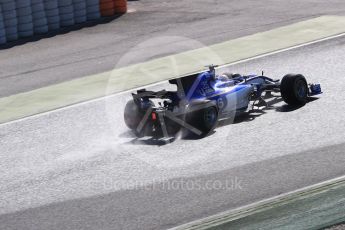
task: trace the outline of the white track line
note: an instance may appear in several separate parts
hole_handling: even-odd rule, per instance
[[[72,107],[78,106],[89,103],[95,102],[116,96],[122,94],[130,92],[146,87],[150,87],[158,85],[163,83],[167,81],[168,80],[164,80],[158,82],[138,87],[120,92],[113,94],[93,99],[86,101],[73,104],[45,112],[40,113],[29,116],[12,121],[0,124],[0,127],[4,125],[8,125],[14,123],[23,121],[27,119],[35,118],[36,117],[41,116],[54,112],[56,112],[71,108]],[[311,45],[318,43],[335,39],[341,37],[345,36],[345,33],[343,33],[336,35],[327,37],[313,41],[290,47],[267,53],[238,61],[222,65],[221,65],[216,69],[218,69],[250,61],[281,53]],[[182,77],[191,74],[198,73],[199,71],[195,72],[192,72],[175,78],[177,78]]]
[[[184,224],[168,229],[171,230],[194,229],[198,227],[204,227],[201,225],[209,223],[211,228],[213,222],[215,222],[213,226],[217,224],[217,219],[219,224],[229,222],[260,212],[255,210],[262,207],[267,209],[267,205],[271,204],[273,205],[282,202],[286,200],[292,200],[304,195],[307,195],[310,191],[313,195],[313,192],[318,193],[324,190],[321,188],[327,188],[330,186],[337,186],[337,184],[341,184],[345,182],[345,176],[341,176],[336,178],[305,187],[299,189],[266,199],[247,205],[220,213]],[[226,221],[227,217],[230,220]],[[239,216],[236,218],[236,214]],[[318,189],[321,189],[319,192]]]

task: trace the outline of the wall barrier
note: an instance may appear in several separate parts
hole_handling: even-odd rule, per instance
[[[96,20],[102,17],[107,17],[119,14],[123,14],[127,12],[127,0],[0,0],[0,45],[6,44],[8,42],[15,41],[21,38],[26,38],[38,34],[44,34],[50,31],[57,31],[61,28]]]
[[[87,17],[86,2],[85,0],[73,0],[72,3],[73,3],[74,21],[76,24],[83,23],[87,21]]]
[[[43,34],[48,32],[48,28],[46,12],[45,11],[44,4],[43,0],[31,0],[32,13],[33,21],[34,34]]]
[[[5,44],[7,40],[6,37],[5,29],[4,20],[2,12],[2,7],[0,4],[0,16],[1,14],[0,21],[0,44]]]
[[[2,16],[4,23],[4,28],[5,34],[7,41],[13,41],[18,39],[18,22],[15,2],[12,0],[0,0],[0,4],[2,8]],[[2,33],[0,36],[4,36]]]
[[[16,5],[16,10],[18,22],[18,36],[21,37],[28,37],[33,36],[34,32],[33,27],[33,21],[31,4],[31,0],[17,0],[15,1]]]
[[[56,30],[60,28],[60,20],[58,4],[58,0],[44,0],[44,6],[47,19],[48,30],[51,31],[52,31]]]

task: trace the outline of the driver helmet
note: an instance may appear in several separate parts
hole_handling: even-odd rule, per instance
[[[218,75],[217,78],[217,80],[222,81],[229,81],[230,79],[227,75],[221,74],[223,75]]]
[[[242,75],[237,73],[223,73],[222,76],[225,76],[229,79],[234,79],[235,78],[242,77]]]

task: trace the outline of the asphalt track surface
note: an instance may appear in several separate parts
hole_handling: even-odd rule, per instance
[[[164,229],[277,195],[340,176],[345,175],[345,143],[344,139],[345,123],[344,84],[345,36],[336,39],[307,46],[229,67],[227,71],[246,73],[265,71],[266,75],[278,78],[289,72],[303,73],[309,81],[322,83],[324,94],[301,108],[291,108],[276,100],[271,109],[262,110],[217,128],[215,134],[200,140],[178,140],[166,145],[153,140],[136,139],[124,125],[122,114],[124,106],[129,97],[129,93],[113,96],[68,107],[22,120],[0,125],[0,229]],[[158,89],[166,87],[165,83],[154,87]]]
[[[112,22],[82,29],[35,42],[28,43],[0,51],[0,96],[2,97],[39,88],[45,86],[110,70],[121,65],[120,60],[134,46],[136,57],[131,59],[129,64],[145,61],[162,56],[179,53],[185,51],[244,36],[324,15],[345,15],[345,4],[344,0],[332,0],[328,1],[316,0],[293,1],[275,0],[258,1],[246,0],[242,1],[214,0],[185,0],[177,1],[142,0],[129,2],[129,9],[133,12],[113,20]],[[196,40],[195,47],[185,46],[186,41]]]

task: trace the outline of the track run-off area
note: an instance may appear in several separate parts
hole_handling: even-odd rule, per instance
[[[321,83],[324,93],[301,108],[291,109],[278,99],[271,101],[271,108],[258,110],[254,114],[246,115],[228,124],[222,124],[211,136],[198,140],[177,140],[167,144],[148,139],[137,139],[125,126],[123,120],[124,105],[130,98],[129,92],[114,95],[0,125],[0,229],[158,229],[171,227],[255,202],[341,176],[345,175],[345,142],[344,138],[345,126],[344,79],[345,69],[345,36],[335,38],[221,68],[218,72],[260,73],[263,69],[266,75],[278,79],[289,73],[303,73],[308,81]],[[169,87],[167,83],[155,84],[151,89],[161,89]]]

